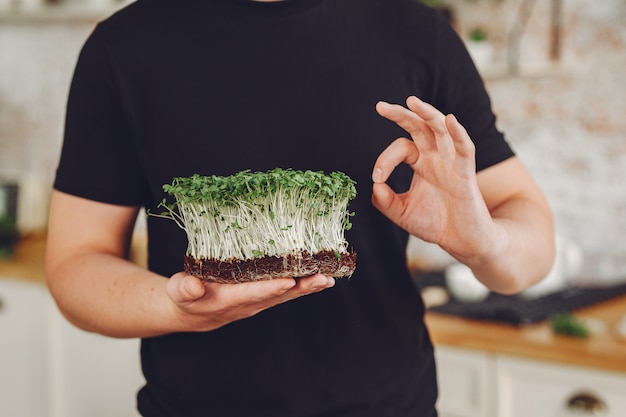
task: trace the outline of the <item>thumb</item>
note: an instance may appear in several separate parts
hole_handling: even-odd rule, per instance
[[[385,183],[376,183],[373,185],[372,198],[372,204],[382,213],[395,223],[400,217],[402,208],[397,194]]]
[[[168,295],[176,304],[180,304],[194,301],[204,296],[206,292],[206,288],[205,287],[199,278],[183,272],[181,272],[172,276],[169,280],[166,289]]]

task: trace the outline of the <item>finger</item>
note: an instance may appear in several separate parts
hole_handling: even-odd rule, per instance
[[[379,101],[376,105],[376,109],[379,114],[387,119],[396,123],[405,130],[410,133],[419,133],[423,128],[423,120],[410,110],[400,105],[387,103],[389,102]]]
[[[454,115],[451,114],[446,116],[445,121],[446,125],[454,144],[457,154],[460,156],[474,160],[475,152],[475,146],[466,130],[458,121]]]
[[[434,142],[437,150],[441,156],[447,159],[452,159],[455,155],[455,147],[447,127],[446,116],[433,106],[425,102],[414,96],[407,98],[407,105],[409,109],[417,114],[434,134]]]
[[[403,208],[400,196],[398,196],[387,184],[382,183],[378,184],[374,184],[372,192],[372,204],[384,215],[392,221],[397,224],[402,216]]]
[[[263,294],[259,294],[259,291],[255,291],[245,304],[253,307],[257,312],[285,302],[307,295],[322,291],[335,285],[335,279],[331,277],[327,277],[320,274],[315,274],[310,276],[294,279],[289,278],[291,285],[288,289],[286,286],[277,286],[275,291],[267,290],[267,292],[263,291]],[[282,278],[255,283],[268,287],[276,281],[282,280]],[[244,284],[235,284],[237,286]]]
[[[325,289],[330,288],[335,285],[335,279],[321,274],[314,274],[309,276],[296,278],[294,287],[285,292],[284,296],[281,296],[279,302],[295,299],[301,296],[319,292]]]
[[[445,124],[445,115],[438,110],[433,106],[421,100],[415,96],[411,96],[407,98],[407,107],[419,117],[436,135],[444,135],[448,133]]]
[[[300,293],[303,295],[318,292],[323,290],[334,286],[336,282],[334,278],[330,277],[320,274],[315,274],[310,276],[304,277],[297,279],[297,285],[289,292],[293,293]]]
[[[372,175],[373,182],[378,183],[385,183],[393,171],[400,163],[405,163],[411,166],[416,163],[419,158],[419,151],[414,142],[406,138],[399,138],[393,142],[380,154],[375,163]]]
[[[246,305],[258,303],[284,295],[288,291],[295,287],[297,283],[293,278],[274,278],[274,279],[250,282],[231,284],[218,284],[214,290],[216,294],[216,298],[225,300],[234,305]]]
[[[191,302],[202,298],[206,292],[206,289],[201,280],[198,278],[183,272],[181,272],[172,276],[169,280],[166,287],[166,291],[171,300],[177,304],[181,304]]]
[[[429,127],[421,117],[409,109],[402,106],[381,101],[376,104],[377,112],[382,116],[396,123],[410,134],[412,139],[422,152],[430,152],[436,150],[435,138]]]

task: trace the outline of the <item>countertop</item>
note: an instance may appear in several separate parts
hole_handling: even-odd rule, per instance
[[[427,313],[426,322],[435,345],[444,345],[462,348],[475,349],[492,353],[511,355],[566,364],[590,367],[626,373],[626,336],[619,335],[616,331],[618,324],[626,314],[626,296],[621,296],[614,299],[575,311],[575,316],[591,320],[598,325],[598,329],[587,339],[579,339],[555,334],[547,322],[529,325],[518,326],[480,321],[432,312]]]
[[[44,264],[45,254],[45,234],[34,234],[22,238],[15,247],[13,256],[7,259],[0,258],[0,277],[5,278],[12,278],[45,284]]]
[[[480,350],[496,354],[505,354],[565,364],[570,364],[626,373],[626,338],[617,334],[615,330],[619,322],[626,314],[626,296],[622,296],[575,312],[576,316],[596,321],[601,328],[588,339],[578,339],[554,334],[546,322],[531,325],[517,326],[473,320],[432,312],[427,312],[426,321],[435,345],[445,345],[455,347]],[[23,238],[17,246],[13,258],[0,260],[0,277],[15,278],[45,284],[44,269],[45,235],[36,235]],[[134,255],[141,260],[145,255],[140,238],[133,248]]]
[[[5,278],[14,278],[31,282],[45,284],[45,274],[44,269],[46,238],[44,234],[34,234],[22,238],[15,247],[14,254],[11,258],[7,259],[0,258],[0,277]],[[131,245],[130,257],[137,263],[143,266],[146,266],[146,251],[145,240],[140,236],[135,236]]]

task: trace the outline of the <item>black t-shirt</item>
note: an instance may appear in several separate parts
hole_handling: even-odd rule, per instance
[[[358,254],[357,269],[351,279],[340,280],[333,289],[295,300],[211,332],[174,334],[142,340],[142,361],[147,384],[138,395],[138,409],[148,417],[311,416],[406,417],[435,415],[436,386],[432,347],[423,322],[423,305],[405,265],[406,234],[371,206],[371,170],[378,155],[391,141],[407,133],[374,112],[377,100],[401,103],[412,93],[446,112],[455,114],[477,144],[477,169],[484,169],[513,155],[498,129],[482,82],[457,35],[441,17],[415,0],[294,0],[266,3],[243,0],[139,0],[98,25],[85,44],[76,69],[68,101],[65,139],[55,189],[94,200],[153,209],[165,196],[161,187],[174,177],[195,174],[229,175],[245,169],[265,171],[276,167],[344,172],[357,181],[358,197],[351,204],[353,228],[345,235]],[[149,216],[149,268],[167,277],[181,270],[187,243],[185,233],[170,221]],[[401,165],[388,182],[399,192],[408,188],[412,172]]]

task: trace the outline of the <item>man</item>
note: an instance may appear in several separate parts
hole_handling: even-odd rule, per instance
[[[440,246],[469,267],[481,281],[497,292],[514,293],[544,277],[553,259],[552,215],[541,192],[498,132],[482,82],[456,33],[434,11],[413,0],[289,0],[271,3],[245,0],[140,0],[98,25],[82,50],[69,96],[65,140],[51,204],[47,266],[48,285],[65,317],[83,329],[115,337],[142,337],[142,364],[147,382],[138,395],[138,407],[143,416],[377,416],[435,416],[436,384],[432,348],[423,320],[424,307],[406,269],[405,248],[409,233]],[[349,281],[319,276],[229,285],[203,282],[181,271],[186,235],[168,220],[149,218],[149,272],[126,260],[129,238],[140,207],[154,209],[164,196],[161,185],[180,175],[229,175],[244,169],[259,171],[277,167],[345,172],[357,181],[358,196],[349,208],[356,213],[346,237],[358,254],[357,271]]]

